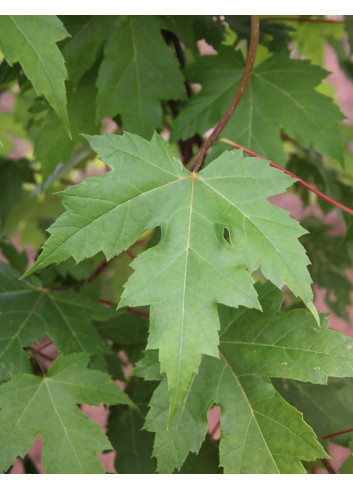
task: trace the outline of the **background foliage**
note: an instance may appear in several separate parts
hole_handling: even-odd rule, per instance
[[[340,319],[349,320],[352,287],[348,272],[353,266],[353,220],[349,213],[339,209],[263,161],[228,145],[235,143],[281,165],[344,206],[353,207],[352,120],[338,106],[333,88],[326,82],[325,55],[331,49],[347,79],[352,80],[353,29],[350,16],[331,22],[321,16],[260,19],[259,44],[253,69],[242,98],[218,140],[208,149],[200,172],[191,172],[206,137],[222,118],[242,78],[248,59],[251,24],[249,16],[0,16],[0,431],[0,470],[39,471],[29,451],[37,435],[43,440],[42,465],[47,473],[98,473],[106,471],[96,454],[114,452],[117,473],[300,473],[322,467],[335,472],[328,458],[328,435],[343,431],[332,439],[353,451],[353,339],[329,328],[330,315],[316,313],[310,281],[325,290],[327,306]],[[301,225],[267,199],[287,191],[289,200],[303,204]],[[106,434],[84,414],[87,405],[108,405]],[[208,426],[207,415],[216,404],[220,409],[220,438]],[[341,473],[353,473],[352,453],[341,468]],[[329,223],[334,212],[335,230]]]

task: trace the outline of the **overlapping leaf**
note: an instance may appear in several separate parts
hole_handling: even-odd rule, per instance
[[[75,147],[81,145],[85,142],[80,134],[84,132],[98,132],[99,128],[95,121],[95,100],[97,91],[94,84],[96,74],[94,70],[83,76],[76,88],[69,84],[68,91],[68,112],[72,136],[71,139],[60,124],[56,115],[49,107],[44,107],[44,111],[39,114],[38,121],[33,121],[33,127],[28,128],[34,142],[34,152],[36,156],[42,164],[42,170],[44,183],[50,174],[52,175],[58,164],[62,165],[68,161]]]
[[[226,472],[236,473],[303,472],[300,461],[323,456],[323,452],[310,428],[303,421],[301,415],[284,401],[264,375],[275,377],[299,378],[304,381],[324,382],[327,375],[352,376],[353,340],[337,332],[318,327],[311,315],[306,310],[298,309],[286,312],[279,312],[283,294],[268,283],[257,288],[263,312],[241,308],[237,310],[221,307],[220,360],[207,357],[203,358],[199,371],[194,377],[172,422],[167,430],[168,410],[168,396],[166,378],[162,379],[151,400],[145,428],[156,433],[154,451],[160,472],[172,472],[175,468],[180,469],[189,451],[197,453],[207,432],[207,412],[214,403],[221,406],[221,418],[220,463]],[[136,367],[135,374],[158,379],[157,358],[156,352],[152,352]]]
[[[299,460],[309,460],[325,455],[310,427],[303,422],[300,413],[286,403],[275,390],[268,379],[249,375],[238,376],[223,360],[205,357],[191,386],[171,425],[166,430],[168,415],[168,396],[165,378],[161,383],[151,400],[151,408],[145,424],[145,428],[156,433],[153,455],[157,458],[159,472],[171,473],[175,468],[180,469],[190,451],[198,452],[207,432],[207,412],[215,402],[221,406],[221,426],[220,463],[226,473],[290,473],[305,472]]]
[[[40,341],[46,333],[53,339],[58,350],[63,353],[78,352],[84,352],[99,355],[109,351],[105,342],[92,325],[92,319],[101,320],[110,313],[107,309],[98,305],[84,302],[79,294],[71,292],[56,291],[34,286],[26,282],[18,280],[18,274],[6,264],[0,262],[0,326],[1,330],[0,343],[0,381],[4,381],[14,373],[25,372],[32,372],[28,357],[22,347],[30,347],[34,341]]]
[[[334,378],[328,380],[328,386],[316,385],[290,380],[280,381],[276,381],[275,385],[284,398],[303,413],[305,421],[312,426],[316,434],[321,437],[348,429],[353,427],[352,413],[353,397],[353,378]],[[353,433],[344,433],[334,438],[326,440],[342,445],[347,446],[348,442],[353,440]]]
[[[347,459],[344,462],[341,467],[339,472],[342,474],[353,474],[353,454],[352,452]],[[350,448],[353,453],[353,446],[353,445],[351,442]]]
[[[310,270],[314,283],[325,290],[325,301],[333,313],[348,321],[348,308],[351,304],[352,283],[347,276],[347,270],[353,267],[353,260],[349,252],[349,243],[344,241],[341,236],[331,235],[331,229],[320,220],[311,216],[305,219],[303,224],[310,232],[310,240],[305,236],[302,240],[312,264]]]
[[[116,452],[115,467],[118,473],[156,473],[156,461],[152,457],[153,441],[154,435],[146,430],[142,430],[144,418],[148,409],[148,404],[156,384],[151,382],[146,382],[136,378],[131,381],[133,386],[131,390],[131,397],[134,403],[138,406],[139,410],[134,409],[130,406],[115,406],[110,409],[110,413],[107,434]]]
[[[62,20],[65,26],[72,36],[65,45],[62,51],[68,68],[70,82],[76,85],[87,71],[92,67],[102,50],[103,44],[109,36],[114,24],[114,16],[109,15],[79,16],[60,16],[60,20]]]
[[[0,159],[0,170],[1,174],[0,189],[0,224],[3,224],[8,213],[11,209],[14,203],[21,198],[22,192],[22,186],[24,182],[34,182],[33,175],[27,160],[10,160]]]
[[[119,306],[151,305],[151,321],[148,349],[160,349],[161,369],[167,373],[170,392],[172,416],[200,363],[202,353],[218,357],[218,322],[217,303],[233,306],[259,307],[250,272],[260,268],[265,276],[280,288],[285,284],[315,313],[307,268],[308,260],[297,238],[304,232],[297,222],[289,218],[286,212],[271,205],[266,199],[271,195],[281,193],[292,183],[291,179],[259,159],[243,159],[242,151],[227,152],[199,173],[189,173],[174,156],[167,142],[156,134],[150,142],[127,133],[123,136],[108,135],[89,137],[92,146],[114,171],[88,180],[61,193],[62,201],[67,210],[50,228],[51,235],[36,263],[28,273],[73,256],[77,262],[103,251],[108,260],[133,244],[144,231],[158,225],[162,227],[162,238],[159,244],[143,253],[133,262],[134,274],[129,278]],[[229,229],[230,243],[223,238],[224,228]]]
[[[56,43],[68,36],[68,32],[56,16],[21,15],[11,16],[2,15],[0,19],[0,49],[9,63],[20,62],[24,72],[32,83],[38,95],[44,95],[57,114],[59,118],[69,133],[69,124],[66,106],[66,97],[65,82],[67,74],[63,57]]]
[[[180,99],[185,98],[185,89],[183,83],[183,77],[178,67],[178,62],[164,42],[160,30],[161,26],[158,17],[130,16],[126,18],[118,18],[104,51],[104,58],[101,65],[97,82],[98,91],[97,102],[97,118],[121,116],[124,129],[138,134],[144,137],[151,137],[154,130],[162,126],[162,115],[161,100]]]
[[[39,432],[43,441],[42,463],[48,473],[104,473],[101,463],[96,455],[97,452],[112,448],[107,438],[101,431],[100,427],[84,415],[77,406],[78,402],[97,406],[101,402],[112,404],[120,403],[131,404],[129,398],[117,385],[112,382],[107,374],[86,368],[90,355],[80,353],[57,358],[44,378],[28,374],[18,374],[13,376],[12,380],[0,385],[0,471],[7,470],[17,456],[23,457],[31,447]]]
[[[317,66],[313,66],[307,61],[289,59],[287,55],[282,53],[273,56],[254,69],[253,73],[237,109],[224,130],[222,136],[232,139],[259,153],[280,163],[285,161],[285,155],[280,136],[280,127],[291,137],[304,146],[311,146],[322,155],[328,153],[338,159],[342,160],[342,143],[339,136],[338,125],[343,116],[333,101],[317,92],[315,88],[327,73]],[[196,63],[187,67],[185,71],[186,77],[190,82],[202,83],[202,91],[186,102],[175,121],[172,135],[174,139],[185,139],[196,133],[203,133],[217,124],[231,101],[244,69],[244,63],[239,52],[225,47],[220,49],[218,55],[201,57]]]

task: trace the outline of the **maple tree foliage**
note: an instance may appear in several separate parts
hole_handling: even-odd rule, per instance
[[[10,472],[17,458],[28,471],[37,470],[28,453],[37,435],[43,439],[42,464],[47,473],[101,473],[105,471],[96,453],[116,450],[115,468],[118,473],[306,473],[314,462],[332,471],[327,444],[333,434],[338,443],[353,449],[352,416],[353,339],[329,328],[329,314],[319,313],[314,304],[313,284],[326,288],[326,302],[334,313],[347,320],[351,286],[347,273],[353,262],[353,162],[348,146],[353,133],[327,84],[322,45],[330,42],[347,76],[353,76],[342,35],[352,36],[351,18],[318,28],[322,18],[271,18],[251,16],[4,16],[0,17],[0,91],[16,100],[10,112],[1,113],[0,145],[0,470]],[[300,198],[303,205],[316,204],[316,214],[300,223],[272,202],[272,197],[287,192]],[[106,434],[79,408],[102,403],[110,406]],[[209,430],[208,413],[216,405],[220,410],[220,440]],[[334,208],[342,230],[340,236],[332,234],[324,216]],[[15,160],[13,138],[25,139],[29,149]],[[342,465],[342,473],[352,473],[351,457]],[[205,41],[212,54],[204,54]]]

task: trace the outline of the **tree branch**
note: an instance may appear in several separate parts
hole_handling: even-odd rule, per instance
[[[353,209],[347,207],[333,199],[329,197],[325,194],[321,192],[291,172],[271,161],[270,162],[270,166],[278,169],[295,179],[297,179],[298,183],[328,202],[346,212],[353,215]],[[241,149],[248,154],[252,156],[260,158],[264,160],[268,160],[268,159],[243,146],[239,144],[224,138],[223,138],[218,141],[229,145],[235,148]]]
[[[124,253],[128,254],[132,260],[133,259],[137,256],[129,249],[125,250],[121,253],[121,254],[114,257],[110,260],[108,261],[105,259],[101,262],[88,278],[87,283],[91,282],[104,271],[105,268],[114,260],[119,257]],[[135,244],[139,243],[139,241],[135,243]]]
[[[195,166],[193,170],[194,173],[196,173],[202,164],[203,160],[204,160],[205,154],[209,144],[209,140],[210,139],[206,138],[202,147],[201,148],[200,152],[199,157]]]
[[[212,145],[218,138],[218,137],[228,122],[240,101],[249,80],[254,64],[258,45],[259,33],[259,15],[251,15],[251,34],[250,43],[245,68],[241,79],[234,96],[221,120],[214,129],[202,147],[198,157],[192,160],[187,167],[189,170],[197,167],[197,169],[192,171],[197,171],[201,166],[208,147]]]
[[[213,131],[209,137],[210,145],[212,145],[216,140],[234,112],[244,92],[252,71],[254,64],[258,45],[259,33],[259,16],[254,14],[251,18],[251,33],[250,44],[245,68],[237,90],[229,106],[221,120]]]
[[[351,432],[353,432],[353,428],[351,429],[349,429],[333,433],[326,435],[322,437],[319,438],[322,440],[323,440],[337,436],[343,434]]]
[[[325,467],[327,470],[329,474],[337,474],[337,473],[332,466],[331,462],[327,459],[322,459],[322,462]]]

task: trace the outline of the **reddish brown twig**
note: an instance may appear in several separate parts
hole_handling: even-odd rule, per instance
[[[103,305],[107,305],[105,306],[111,307],[115,305],[113,302],[102,299],[98,299],[98,302],[102,304]]]
[[[132,313],[146,317],[149,317],[149,313],[141,310],[129,307],[128,306],[127,310]]]
[[[353,428],[351,429],[349,429],[333,433],[326,435],[322,437],[319,438],[322,440],[323,440],[337,436],[341,435],[346,433],[353,432]]]
[[[209,140],[207,137],[206,140],[204,142],[202,147],[201,148],[200,154],[197,162],[193,170],[194,173],[196,173],[202,164],[203,160],[205,156],[206,151],[209,144]]]
[[[333,467],[331,463],[328,459],[322,459],[322,462],[327,470],[329,474],[337,474],[337,472]]]
[[[251,18],[251,35],[250,42],[246,64],[241,80],[234,96],[230,104],[221,120],[213,131],[209,137],[210,144],[213,144],[216,140],[234,112],[244,92],[252,71],[256,57],[259,35],[259,16],[253,15]]]
[[[347,24],[352,23],[352,21],[348,19],[322,19],[299,17],[274,16],[270,17],[267,17],[260,20],[261,22],[272,21],[282,21],[303,22],[316,23],[337,24]]]
[[[99,276],[110,263],[121,255],[121,254],[112,258],[112,259],[108,261],[105,259],[103,260],[87,279],[87,283],[89,283]],[[125,253],[129,255],[132,259],[136,259],[136,255],[129,249],[123,251],[123,253]]]
[[[127,311],[134,314],[140,315],[145,317],[149,317],[149,313],[135,308],[129,307],[127,307]],[[98,302],[109,307],[111,307],[115,305],[113,302],[102,299],[99,299]]]
[[[44,358],[49,361],[53,362],[54,360],[54,358],[49,356],[38,350],[32,347],[25,347],[24,349],[29,351],[33,353],[37,356],[40,356]]]
[[[41,345],[36,349],[38,352],[53,344],[53,340],[50,339],[48,342],[42,345]]]
[[[111,260],[109,261],[108,262],[105,258],[92,273],[89,277],[88,276],[87,283],[88,283],[92,282],[95,278],[101,274],[106,267],[107,267]]]
[[[313,461],[312,464],[312,472],[310,473],[315,474],[317,473],[316,470],[316,461]]]
[[[291,172],[284,168],[271,161],[270,162],[270,166],[278,169],[295,179],[297,179],[298,183],[328,202],[344,211],[353,215],[353,209],[347,207],[333,199],[329,197],[325,194],[321,192]],[[241,149],[248,154],[252,156],[260,158],[268,161],[268,159],[241,145],[232,141],[223,138],[219,140],[219,141],[229,145],[236,148]]]
[[[216,433],[220,427],[220,420],[217,421],[217,422],[210,433],[211,438],[213,438]]]
[[[207,148],[215,142],[233,114],[244,92],[250,77],[255,61],[259,36],[259,16],[254,14],[251,18],[251,36],[245,68],[242,77],[231,102],[222,118],[203,145],[200,152],[199,157],[196,157],[196,164],[194,159],[190,161],[190,164],[186,166],[190,170],[194,167],[193,171],[197,171],[202,164]],[[195,170],[196,166],[197,170]]]
[[[136,256],[130,249],[126,249],[128,250],[125,250],[125,253],[129,255],[133,260],[134,258],[135,260]]]

